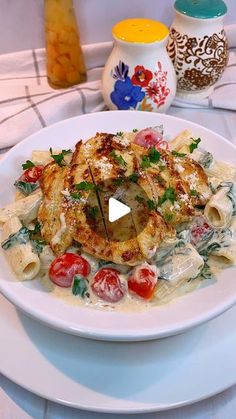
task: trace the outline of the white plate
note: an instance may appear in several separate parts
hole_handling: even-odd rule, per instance
[[[17,306],[35,318],[63,331],[87,337],[106,340],[121,340],[125,341],[145,340],[168,336],[179,333],[208,320],[220,314],[236,302],[236,290],[235,283],[236,267],[223,271],[217,282],[210,286],[202,288],[169,304],[139,313],[129,313],[107,312],[86,308],[80,308],[56,298],[42,288],[40,281],[36,280],[25,282],[16,281],[8,266],[7,262],[1,253],[0,264],[0,289],[5,296]],[[14,147],[0,163],[0,171],[1,185],[0,202],[1,206],[13,199],[13,182],[19,175],[22,162],[29,158],[33,149],[66,148],[73,147],[77,140],[93,136],[97,131],[116,132],[157,125],[163,123],[166,136],[171,138],[184,129],[191,129],[196,137],[201,136],[203,146],[214,153],[215,157],[236,164],[236,158],[235,147],[220,136],[211,131],[193,123],[166,115],[143,112],[127,111],[113,111],[81,116],[67,120],[38,132]]]
[[[25,388],[43,397],[56,402],[83,409],[104,412],[122,413],[149,412],[169,409],[202,400],[228,388],[236,382],[236,359],[235,355],[236,339],[236,306],[217,318],[184,334],[156,341],[132,343],[99,342],[68,335],[52,330],[18,311],[4,298],[0,296],[0,331],[2,338],[0,348],[0,371],[13,381]]]

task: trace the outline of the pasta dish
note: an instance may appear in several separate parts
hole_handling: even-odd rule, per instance
[[[28,160],[22,164],[23,172],[14,184],[16,191],[15,201],[0,209],[0,225],[2,229],[1,247],[18,279],[22,281],[40,277],[43,284],[57,295],[69,297],[73,303],[109,309],[147,308],[157,304],[163,304],[200,286],[205,281],[214,281],[218,270],[236,263],[236,189],[234,184],[236,168],[229,163],[215,160],[213,155],[201,147],[201,138],[196,138],[192,132],[186,130],[170,141],[165,140],[162,125],[129,132],[99,133],[86,141],[79,141],[73,150],[51,150],[33,151]],[[114,223],[108,222],[108,201],[111,196],[131,206],[132,212]]]

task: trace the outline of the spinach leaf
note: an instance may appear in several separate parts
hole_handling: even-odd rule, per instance
[[[79,275],[75,275],[74,278],[72,289],[73,296],[74,295],[78,295],[82,297],[84,300],[84,298],[89,296],[88,291],[88,281],[84,277]]]
[[[14,182],[14,186],[18,187],[16,188],[18,189],[26,195],[28,195],[32,193],[32,192],[38,188],[39,188],[40,185],[38,181],[33,183],[29,182],[19,181],[21,180]]]
[[[13,234],[12,234],[5,240],[1,243],[1,247],[5,250],[7,250],[17,244],[26,244],[30,239],[29,230],[25,227],[21,227],[21,229],[17,232]]]

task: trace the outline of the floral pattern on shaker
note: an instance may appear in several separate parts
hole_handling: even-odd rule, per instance
[[[142,92],[141,87],[133,85],[129,77],[125,77],[127,78],[123,81],[121,80],[117,80],[114,86],[114,90],[111,94],[111,98],[112,102],[116,105],[119,110],[127,110],[131,108],[136,108],[138,102],[142,101],[143,97],[144,99],[145,94],[146,93]]]
[[[120,110],[136,109],[148,111],[152,111],[155,107],[158,108],[165,104],[166,99],[170,92],[170,90],[167,85],[167,78],[168,74],[167,71],[163,71],[161,63],[158,60],[156,67],[156,71],[153,73],[148,69],[141,65],[137,65],[134,69],[133,74],[129,78],[129,66],[121,61],[114,69],[111,76],[116,80],[110,97],[112,101],[117,107]]]
[[[131,80],[134,85],[138,85],[142,87],[146,87],[153,77],[153,75],[151,71],[147,69],[143,68],[145,67],[139,65],[135,67],[134,73],[131,79]]]

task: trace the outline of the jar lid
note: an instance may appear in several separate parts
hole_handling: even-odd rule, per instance
[[[176,0],[174,6],[177,11],[183,14],[196,18],[207,19],[219,17],[226,14],[227,10],[227,7],[223,0]]]
[[[126,19],[119,22],[113,27],[112,32],[113,36],[117,38],[127,42],[138,43],[150,43],[163,40],[169,33],[168,29],[163,23],[151,19],[139,18],[134,18],[130,19]]]

